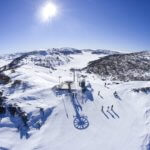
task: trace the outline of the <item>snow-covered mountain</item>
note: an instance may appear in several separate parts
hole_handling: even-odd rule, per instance
[[[92,49],[83,49],[84,52],[92,52],[90,53],[95,54],[99,55],[97,54],[102,55],[103,54],[108,55],[119,54],[121,52],[109,50],[99,49],[94,50]]]
[[[45,67],[54,70],[56,66],[63,65],[67,63],[71,60],[70,54],[78,54],[83,53],[79,50],[73,49],[60,48],[62,49],[54,49],[44,50],[34,51],[23,53],[18,53],[4,56],[3,58],[4,60],[9,62],[8,64],[0,68],[0,71],[3,72],[3,71],[8,70],[14,69],[23,65],[28,64]]]
[[[109,55],[118,54],[120,53],[116,51],[106,50],[98,49],[93,51],[92,50],[92,54],[104,54]]]
[[[142,80],[140,81],[146,80],[150,80],[150,52],[147,52],[143,51],[145,52],[132,53],[126,54],[118,54],[106,56],[104,57],[89,63],[89,64],[86,69],[87,69],[87,72],[92,72],[99,75],[103,78],[106,79],[106,78],[110,78],[113,80],[120,80],[124,81],[133,80]]]
[[[17,54],[1,57],[4,65],[1,69],[0,78],[0,149],[5,150],[71,150],[97,150],[101,149],[106,150],[149,150],[150,144],[150,126],[149,128],[150,120],[150,92],[149,94],[150,85],[150,81],[127,81],[129,82],[106,80],[102,80],[99,75],[92,73],[87,73],[86,70],[81,70],[94,62],[101,60],[99,57],[110,60],[113,57],[110,63],[116,62],[115,56],[126,58],[125,64],[128,66],[127,60],[132,58],[132,62],[138,59],[137,63],[141,65],[143,61],[146,63],[149,59],[149,53],[129,54],[120,56],[120,54],[108,56],[105,54],[92,54],[91,51],[77,50],[66,48],[60,49],[56,49],[37,51]],[[50,65],[40,65],[45,63],[48,61]]]
[[[30,64],[40,66],[49,68],[53,70],[57,68],[54,67],[58,66],[63,65],[67,63],[72,59],[70,55],[81,54],[81,55],[84,53],[99,54],[103,56],[104,55],[116,54],[118,52],[106,50],[80,50],[73,48],[53,48],[51,49],[45,50],[41,50],[28,52],[11,54],[7,55],[5,55],[0,59],[7,62],[7,65],[2,65],[4,66],[0,68],[0,72],[2,72],[6,70],[10,70],[21,66],[26,64]]]

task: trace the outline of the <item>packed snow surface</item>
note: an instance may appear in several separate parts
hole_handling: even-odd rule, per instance
[[[81,114],[87,116],[89,123],[88,129],[80,130],[76,129],[73,123],[75,112],[69,96],[62,95],[56,96],[52,89],[55,86],[62,82],[73,80],[73,72],[70,71],[71,68],[79,69],[87,66],[88,62],[95,60],[104,55],[93,55],[90,53],[86,52],[81,54],[70,55],[73,59],[67,64],[56,67],[58,69],[51,72],[48,68],[37,66],[32,64],[24,65],[19,68],[13,73],[10,70],[5,73],[10,76],[12,80],[20,80],[25,83],[25,88],[19,87],[15,87],[15,90],[13,91],[10,84],[4,86],[0,86],[0,90],[4,89],[4,95],[7,96],[7,103],[16,104],[22,108],[26,113],[31,114],[30,120],[31,126],[28,132],[30,136],[27,138],[21,135],[16,127],[19,122],[12,117],[9,114],[2,118],[0,125],[0,150],[68,150],[141,150],[148,150],[149,145],[150,121],[149,115],[150,111],[150,95],[142,92],[137,93],[132,90],[136,88],[148,87],[150,86],[150,82],[136,81],[138,82],[121,82],[103,81],[97,76],[93,74],[87,74],[84,72],[79,72],[75,74],[85,76],[86,83],[91,86],[92,95],[94,100],[93,101],[89,100],[84,101],[81,96],[79,96],[78,101],[82,108]],[[44,108],[46,116],[44,122],[41,118],[42,125],[40,129],[35,129],[32,125],[32,121],[34,118],[39,116],[39,108]],[[76,89],[81,95],[81,90],[76,80]],[[116,90],[118,97],[113,96]]]

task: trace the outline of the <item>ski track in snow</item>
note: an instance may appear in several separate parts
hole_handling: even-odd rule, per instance
[[[26,112],[36,112],[38,107],[48,108],[55,107],[55,109],[45,122],[39,131],[34,129],[30,130],[31,137],[28,139],[20,139],[20,136],[16,128],[5,126],[7,127],[0,127],[0,149],[20,150],[100,150],[98,149],[107,150],[148,150],[147,147],[149,141],[150,127],[149,123],[150,119],[148,109],[150,109],[150,95],[145,95],[141,93],[135,93],[131,91],[134,88],[149,86],[150,82],[121,82],[118,85],[114,84],[110,81],[103,81],[93,74],[88,74],[86,81],[90,82],[93,89],[94,102],[88,101],[82,105],[83,109],[81,113],[87,115],[90,124],[88,128],[81,131],[74,128],[73,123],[73,117],[75,114],[73,107],[70,101],[69,97],[55,97],[51,89],[54,85],[58,84],[58,80],[59,76],[62,76],[61,81],[72,80],[72,75],[69,71],[69,69],[74,67],[79,68],[85,67],[89,61],[96,60],[99,56],[88,53],[74,55],[70,55],[73,57],[72,61],[65,65],[57,67],[57,69],[50,74],[49,69],[37,66],[25,65],[17,69],[15,74],[11,74],[8,70],[7,73],[15,80],[20,80],[27,81],[32,87],[24,92],[20,91],[16,91],[13,95],[8,95],[8,99],[14,99],[12,103],[16,103],[22,106]],[[3,118],[1,123],[10,125],[12,124],[9,118]],[[114,91],[117,91],[122,100],[121,101],[113,97]],[[106,82],[112,83],[107,88],[104,86]],[[24,100],[25,97],[33,97],[36,99]],[[103,99],[97,95],[99,90]],[[103,105],[103,110],[106,115],[105,117],[101,110]],[[112,105],[114,106],[112,112],[111,109]],[[107,107],[111,108],[107,112]],[[111,117],[114,116],[114,119]]]

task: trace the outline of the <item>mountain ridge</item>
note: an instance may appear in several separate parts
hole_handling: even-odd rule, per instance
[[[109,78],[113,80],[120,80],[124,81],[133,80],[150,80],[150,52],[144,51],[142,52],[131,53],[125,54],[119,54],[109,55],[94,61],[90,62],[86,68],[83,68],[89,73],[93,73],[97,74],[103,78]]]

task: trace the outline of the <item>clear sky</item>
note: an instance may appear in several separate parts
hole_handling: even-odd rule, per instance
[[[150,0],[49,0],[57,7],[57,13],[54,17],[47,21],[43,22],[39,16],[42,8],[47,2],[47,0],[0,0],[0,53],[5,53],[19,51],[41,49],[45,49],[55,47],[64,47],[87,48],[96,49],[100,48],[104,49],[121,50],[129,50],[133,51],[138,50],[150,50]]]

